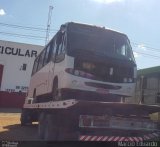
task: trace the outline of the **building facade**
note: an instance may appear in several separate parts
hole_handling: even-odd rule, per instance
[[[156,67],[148,68],[139,70],[138,73],[136,86],[135,95],[133,101],[136,103],[153,104],[160,105],[160,66],[158,66]]]
[[[38,55],[43,48],[43,46],[34,45],[21,43],[6,41],[0,40],[0,107],[13,107],[20,106],[24,100],[26,92],[27,92],[30,80],[30,78],[35,57]]]

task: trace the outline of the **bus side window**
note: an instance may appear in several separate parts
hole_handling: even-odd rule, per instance
[[[56,61],[56,57],[58,54],[59,45],[57,45],[57,40],[56,42],[57,38],[57,35],[56,35],[52,43],[52,54],[51,52],[52,57],[52,61],[55,62],[56,62],[55,59]]]
[[[56,40],[56,58],[55,62],[58,62],[56,63],[63,61],[65,56],[65,48],[66,38],[64,33],[61,37],[61,40],[60,38],[61,41],[58,41],[58,43],[61,43],[59,44],[58,45]]]
[[[64,34],[62,40],[62,45],[60,51],[60,53],[65,53],[66,45],[66,36]]]
[[[45,50],[43,50],[40,55],[39,58],[38,70],[39,70],[43,67],[43,63],[45,52]]]
[[[56,47],[55,38],[52,39],[54,40],[52,40],[49,54],[49,60],[54,62],[55,58]]]
[[[49,62],[49,58],[50,48],[50,43],[46,48],[46,50],[44,60],[43,65],[45,65]]]
[[[35,59],[33,67],[32,76],[35,72],[36,74],[38,64],[39,56]]]

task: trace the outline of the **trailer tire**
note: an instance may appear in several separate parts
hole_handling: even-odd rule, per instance
[[[46,123],[46,118],[45,120],[46,116],[44,112],[42,112],[41,114],[40,112],[38,123],[39,121],[38,128],[38,138],[40,139],[44,139],[44,135]]]
[[[26,125],[26,121],[25,116],[23,111],[21,114],[20,122],[21,120],[21,126],[25,126]]]
[[[78,132],[75,130],[73,130],[69,128],[63,128],[63,127],[58,130],[58,135],[57,140],[60,141],[77,141],[79,137],[79,132]]]
[[[73,128],[69,125],[68,127],[68,125],[66,126],[63,118],[60,117],[62,116],[58,116],[55,114],[48,114],[46,117],[45,127],[44,136],[44,140],[47,141],[73,141],[78,139],[78,137],[76,136],[78,136],[76,131],[72,129],[70,128]]]
[[[30,113],[28,110],[24,109],[23,109],[21,113],[21,119],[20,117],[21,125],[22,126],[31,125],[32,123]]]
[[[49,114],[46,116],[46,125],[44,135],[44,140],[47,141],[57,141],[58,131],[59,130],[57,125],[56,124],[56,117],[55,117],[53,113],[53,115]]]
[[[77,117],[69,113],[63,113],[59,115],[57,119],[59,123],[57,125],[59,129],[58,130],[57,140],[60,141],[77,141],[79,137],[78,126],[79,120],[78,118],[78,122],[76,118],[77,118]]]

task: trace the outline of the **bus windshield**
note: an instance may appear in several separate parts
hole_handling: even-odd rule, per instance
[[[116,58],[128,59],[129,60],[135,62],[131,46],[130,45],[128,38],[124,35],[116,32],[104,30],[100,30],[98,31],[93,29],[91,30],[88,29],[84,30],[83,29],[79,30],[78,29],[76,30],[70,30],[68,33],[68,49],[71,55],[72,53],[75,54],[77,53],[75,52],[87,51],[94,54],[98,55],[109,56],[113,56]]]

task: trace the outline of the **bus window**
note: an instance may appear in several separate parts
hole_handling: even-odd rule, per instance
[[[38,62],[39,58],[39,55],[35,60],[33,68],[32,75],[37,71]]]
[[[60,51],[60,53],[65,53],[66,43],[66,36],[64,34],[63,38],[62,43],[63,41]]]
[[[58,32],[57,34],[56,43],[59,47],[60,44],[62,44],[63,36],[64,36],[62,32]]]
[[[58,45],[56,40],[56,58],[55,62],[57,63],[62,61],[63,59],[64,61],[65,53],[65,46],[66,40],[65,42],[66,38],[64,34],[61,34],[61,38],[59,39],[62,41],[58,41],[58,43],[61,43],[59,44]],[[58,39],[60,38],[56,38]]]
[[[55,42],[55,36],[52,40],[51,44],[50,45],[50,49],[48,58],[48,62],[53,61],[55,60],[55,56],[56,48],[56,42],[55,44],[56,40]]]
[[[50,49],[50,45],[48,45],[46,49],[46,51],[44,59],[44,63],[42,64],[46,65],[49,61],[49,57]]]
[[[45,50],[43,50],[43,51],[40,55],[39,59],[38,70],[42,68],[43,67],[43,63],[45,52]]]
[[[121,55],[126,56],[126,46],[124,45],[122,45],[120,49],[120,51],[121,53],[120,52]]]

